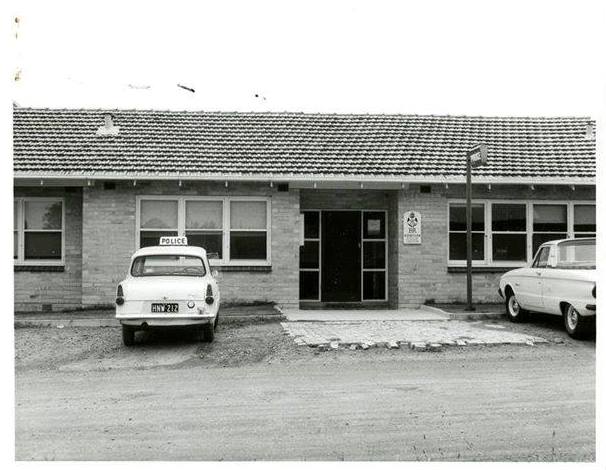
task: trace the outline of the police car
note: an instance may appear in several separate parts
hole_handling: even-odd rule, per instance
[[[148,247],[140,249],[133,254],[128,275],[117,287],[116,306],[116,318],[121,322],[123,342],[127,347],[134,344],[135,332],[150,327],[192,327],[199,328],[205,341],[212,342],[217,324],[220,301],[220,295],[217,283],[211,272],[205,249],[188,245],[186,237],[161,237],[159,246]]]

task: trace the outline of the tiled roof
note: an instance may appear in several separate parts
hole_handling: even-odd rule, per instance
[[[178,176],[189,177],[214,175],[218,177],[253,176],[284,176],[388,178],[427,177],[459,177],[465,174],[465,152],[476,143],[485,143],[488,148],[489,164],[473,170],[475,175],[491,178],[517,177],[524,178],[595,178],[596,165],[595,122],[588,118],[568,117],[548,118],[405,115],[193,112],[123,110],[95,110],[37,109],[14,107],[14,168],[16,176],[71,175]],[[97,131],[109,111],[120,130],[118,136],[98,136]]]

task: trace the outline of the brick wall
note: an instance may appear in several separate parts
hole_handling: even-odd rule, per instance
[[[83,201],[83,250],[82,301],[84,305],[110,305],[114,301],[116,285],[126,276],[130,258],[136,247],[136,195],[165,195],[178,196],[187,195],[210,196],[271,196],[271,248],[272,266],[268,272],[243,268],[237,271],[219,269],[219,281],[223,302],[261,302],[272,301],[282,305],[294,305],[298,304],[299,208],[299,190],[280,192],[266,184],[232,183],[226,188],[223,183],[206,182],[184,182],[180,188],[176,182],[139,182],[136,187],[130,182],[116,184],[115,189],[104,189],[103,184],[84,188]]]
[[[448,189],[441,185],[433,185],[430,194],[421,194],[418,185],[412,185],[407,190],[399,191],[398,202],[398,227],[400,240],[404,213],[409,210],[421,211],[422,217],[422,245],[405,245],[400,241],[398,255],[399,271],[398,275],[399,305],[403,307],[418,305],[430,301],[441,303],[466,301],[466,273],[449,273],[447,265],[447,215],[448,201],[452,199],[465,199],[464,185],[450,185]],[[489,190],[485,184],[474,188],[473,198],[483,199],[512,199],[533,201],[546,200],[595,200],[595,188],[583,187],[572,188],[563,186],[538,186],[533,190],[527,186],[511,186],[495,185]],[[473,302],[501,302],[497,293],[498,281],[503,272],[494,273],[473,273]]]
[[[82,254],[82,192],[80,188],[24,187],[14,187],[14,197],[64,197],[65,225],[65,264],[62,272],[37,272],[28,267],[16,267],[14,274],[14,305],[15,311],[39,311],[43,309],[61,310],[78,308],[81,304]]]

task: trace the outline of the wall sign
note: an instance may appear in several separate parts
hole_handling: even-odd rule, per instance
[[[403,244],[421,244],[422,229],[421,214],[420,212],[411,210],[404,213],[403,224]]]
[[[381,231],[381,220],[379,219],[368,219],[367,222],[367,229],[368,235],[380,235]]]

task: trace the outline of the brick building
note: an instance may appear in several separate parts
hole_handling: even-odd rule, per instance
[[[491,118],[455,116],[306,114],[34,109],[15,107],[14,112],[14,272],[16,311],[57,310],[113,304],[117,283],[125,276],[131,254],[139,247],[157,243],[159,235],[187,235],[189,243],[204,246],[213,258],[225,302],[267,301],[305,307],[336,305],[392,307],[465,300],[465,152],[479,142],[488,145],[489,164],[474,170],[473,244],[475,301],[497,301],[497,278],[505,271],[529,262],[538,244],[550,239],[595,234],[595,123],[588,118]],[[420,228],[420,240],[404,237],[408,221]]]

